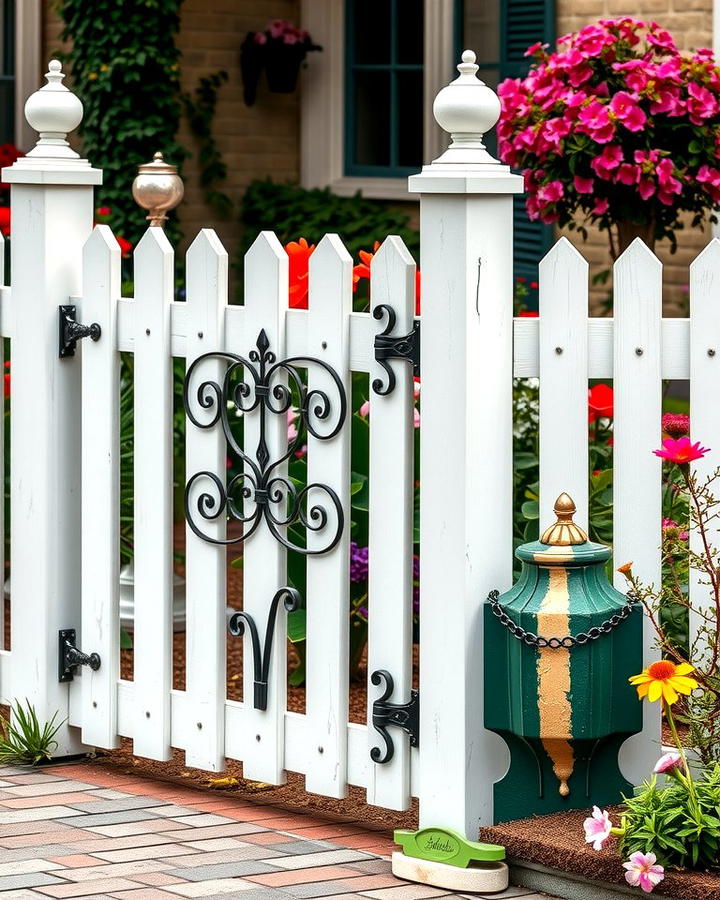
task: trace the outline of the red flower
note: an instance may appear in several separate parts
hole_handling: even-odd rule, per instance
[[[360,279],[365,278],[370,279],[370,266],[373,258],[380,246],[379,242],[375,241],[373,247],[373,252],[360,250],[359,255],[361,263],[353,267],[353,290],[356,291]]]
[[[123,258],[129,258],[130,254],[132,250],[132,244],[121,236],[116,236],[116,239],[121,249],[121,253]]]
[[[598,418],[612,418],[613,414],[613,390],[609,385],[603,384],[598,384],[591,388],[588,393],[589,411],[589,422],[593,422]]]
[[[309,245],[306,239],[302,237],[297,241],[291,241],[284,246],[289,258],[289,307],[308,309],[308,276],[309,258],[315,249],[315,245]]]
[[[0,206],[0,233],[5,236],[10,235],[10,218],[11,212],[10,207],[6,207]]]
[[[692,443],[689,437],[685,436],[678,439],[668,438],[664,439],[662,443],[662,449],[652,451],[655,455],[670,462],[681,464],[686,464],[690,462],[701,458],[710,451],[709,448],[701,447],[700,442]]]
[[[539,312],[536,310],[523,310],[518,313],[519,317],[539,317]]]
[[[10,372],[10,362],[6,360],[5,365],[5,369],[7,370],[4,374],[4,395],[6,398],[10,396],[10,381],[11,377]]]
[[[689,429],[690,425],[689,416],[685,414],[677,414],[667,413],[662,416],[661,426],[663,433],[674,439],[689,435]]]
[[[111,211],[110,207],[106,206],[100,206],[96,211],[96,216],[101,217],[106,217],[111,215]]]

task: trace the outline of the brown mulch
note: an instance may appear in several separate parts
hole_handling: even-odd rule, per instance
[[[505,845],[509,858],[524,862],[533,862],[557,871],[570,873],[608,883],[625,885],[624,872],[614,838],[601,852],[594,851],[584,840],[582,823],[589,813],[584,810],[557,813],[547,816],[530,818],[480,829],[480,840]],[[720,874],[674,870],[666,872],[665,878],[653,892],[681,900],[720,900]]]

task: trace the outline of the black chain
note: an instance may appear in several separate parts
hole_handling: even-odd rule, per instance
[[[567,635],[561,638],[556,637],[544,638],[522,628],[507,615],[499,601],[499,591],[493,589],[487,597],[494,615],[498,617],[501,623],[519,640],[530,646],[534,646],[539,648],[566,649],[585,644],[610,632],[628,617],[633,610],[636,602],[632,596],[628,595],[628,602],[623,608],[599,625],[591,627],[587,632],[581,632],[575,636]]]

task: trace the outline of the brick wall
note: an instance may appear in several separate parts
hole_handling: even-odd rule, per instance
[[[681,49],[688,50],[712,45],[712,0],[557,0],[558,35],[577,30],[600,18],[626,15],[656,21],[672,33]],[[678,251],[670,255],[668,242],[658,243],[656,251],[664,264],[664,306],[666,315],[682,314],[687,302],[688,266],[710,238],[709,226],[703,230],[689,228],[689,221],[678,235]],[[590,263],[593,274],[610,266],[607,234],[591,229],[586,243],[574,232],[567,232],[568,237],[576,244]],[[591,290],[591,304],[596,306],[607,294],[608,286]]]
[[[262,79],[255,106],[249,108],[243,103],[239,61],[239,47],[248,31],[263,29],[271,18],[286,18],[297,23],[299,18],[299,0],[185,0],[181,8],[181,28],[177,42],[182,52],[181,68],[183,90],[191,93],[202,76],[224,69],[230,78],[221,88],[213,129],[221,152],[228,167],[228,178],[220,187],[235,201],[235,211],[230,219],[222,220],[206,205],[199,183],[196,143],[183,116],[179,139],[193,154],[184,167],[185,197],[178,211],[187,244],[201,227],[215,227],[232,259],[239,239],[239,201],[248,183],[255,178],[270,176],[279,181],[299,179],[299,94],[270,94]],[[47,2],[44,26],[44,55],[47,59],[60,44],[61,23]]]

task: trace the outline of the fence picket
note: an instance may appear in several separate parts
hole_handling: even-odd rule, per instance
[[[0,567],[2,590],[0,594],[0,643],[0,653],[4,652],[5,644],[5,604],[4,600],[5,572],[5,543],[5,503],[1,503],[0,508]],[[5,416],[3,416],[3,424],[0,430],[0,484],[5,484],[5,446],[9,436],[6,432],[5,423]],[[0,287],[4,287],[6,283],[5,276],[6,267],[5,256],[5,241],[4,237],[0,231]],[[2,338],[8,336],[6,330],[0,329],[0,370],[5,374],[5,365],[4,342]],[[8,321],[9,317],[4,308],[0,309],[0,323],[3,320]],[[5,698],[6,685],[0,680],[0,697]],[[6,304],[4,299],[9,295],[3,291],[0,296],[3,308]]]
[[[173,480],[173,392],[170,315],[174,284],[173,251],[162,229],[150,226],[135,249],[135,335],[134,348],[135,372],[134,423],[134,545],[135,575],[134,600],[134,680],[137,702],[134,719],[134,750],[137,755],[160,760],[170,759],[170,692],[172,684],[172,588],[173,554],[172,540]]]
[[[588,263],[563,235],[539,264],[539,349],[540,383],[539,393],[540,493],[540,530],[553,522],[553,502],[563,492],[569,493],[577,507],[576,522],[586,529],[588,524],[588,389]]]
[[[636,239],[614,265],[614,567],[632,560],[634,573],[646,584],[660,585],[661,463],[652,452],[659,445],[662,404],[661,360],[662,264],[640,239]],[[640,784],[656,760],[660,738],[660,716],[653,704],[643,704],[643,732],[626,740],[619,753],[622,773],[634,784]],[[643,631],[644,665],[650,664],[657,656],[651,622],[646,618]],[[626,591],[628,582],[617,572],[614,583],[619,590]]]
[[[367,754],[377,747],[384,752],[384,742],[372,726],[373,701],[382,695],[386,684],[373,685],[369,676],[378,670],[387,670],[395,681],[391,702],[401,703],[409,701],[412,679],[413,476],[414,471],[413,386],[412,367],[396,362],[391,364],[396,377],[396,386],[386,397],[371,391],[369,488],[368,681],[368,719]],[[415,301],[415,263],[401,239],[391,235],[374,256],[371,271],[371,300],[373,309],[386,304],[394,308],[397,318],[392,334],[407,335],[413,328]],[[406,809],[410,802],[410,748],[408,739],[398,731],[393,736],[395,751],[391,760],[382,764],[371,762],[367,799],[369,803],[395,809]],[[370,386],[376,378],[387,385],[387,374],[376,363],[370,375]],[[381,327],[388,323],[386,314],[381,320]]]
[[[349,318],[352,308],[352,259],[337,235],[325,235],[310,258],[309,270],[308,355],[319,359],[333,368],[342,382],[348,404],[345,425],[333,439],[324,441],[308,435],[308,484],[326,484],[333,490],[340,500],[344,514],[344,525],[340,541],[330,552],[307,558],[307,677],[306,712],[309,721],[311,741],[307,747],[306,789],[337,798],[345,797],[347,788],[347,727],[349,704],[348,660],[350,431]],[[322,547],[332,535],[336,520],[326,493],[313,488],[308,499],[308,516],[315,503],[328,508],[328,524],[319,531],[308,530],[307,543],[309,549]],[[332,380],[316,366],[311,366],[308,375],[309,391],[326,390],[332,402],[331,420],[337,422],[338,401]],[[314,424],[324,433],[323,423],[313,416]],[[310,402],[311,412],[318,402]]]
[[[720,239],[714,238],[690,265],[690,409],[693,438],[715,451],[708,456],[693,463],[692,471],[701,480],[711,476],[717,467],[718,453],[720,449],[720,412],[718,408],[716,388],[720,361],[720,321],[717,314],[717,298],[720,291]],[[690,642],[694,642],[703,623],[701,609],[712,605],[711,589],[700,582],[707,579],[698,570],[692,569],[690,579],[690,601],[698,611],[690,611]],[[720,527],[715,519],[709,523],[708,534],[712,546],[720,547]],[[702,543],[697,529],[691,529],[690,544],[694,552],[702,553]]]
[[[119,451],[119,408],[120,356],[117,350],[117,300],[120,295],[120,249],[110,227],[98,224],[86,243],[83,252],[83,279],[82,320],[99,323],[102,335],[98,342],[86,341],[82,348],[82,401],[84,409],[93,412],[82,417],[82,558],[81,577],[82,613],[82,645],[100,654],[101,667],[96,671],[85,669],[81,681],[82,739],[85,744],[111,749],[119,746],[117,683],[120,676],[119,555],[119,502],[120,480]]]
[[[226,688],[226,548],[201,540],[188,525],[186,531],[186,690],[187,694],[186,765],[220,772],[224,767],[224,728]],[[227,301],[228,255],[215,232],[210,229],[202,229],[187,252],[187,344],[186,357],[187,369],[202,354],[218,350],[224,346],[224,326]],[[226,455],[225,437],[219,424],[206,430],[195,426],[186,419],[186,470],[188,479],[200,471],[212,472],[224,482]],[[189,402],[199,421],[209,421],[217,412],[216,404],[205,413],[198,407],[196,392],[201,382],[207,379],[221,385],[225,367],[220,362],[210,360],[200,365],[197,375],[189,386]],[[226,527],[224,513],[217,520],[203,520],[203,532],[217,540],[225,540]],[[209,488],[207,482],[200,478],[188,495],[188,506],[196,508],[198,495]]]
[[[287,615],[283,604],[279,603],[275,620],[267,684],[267,707],[265,711],[254,708],[254,686],[252,644],[249,629],[245,630],[243,696],[248,734],[243,761],[244,777],[277,785],[285,781],[284,741],[287,692]],[[285,357],[285,314],[288,302],[288,256],[273,232],[261,232],[245,256],[245,297],[244,330],[247,345],[241,351],[245,357],[255,346],[261,331],[265,331],[271,351],[279,361]],[[277,591],[287,583],[285,549],[263,523],[243,547],[243,610],[253,616],[263,648],[271,603]],[[271,414],[268,410],[265,417],[265,439],[271,463],[287,453],[288,416]],[[260,434],[260,410],[244,416],[244,434],[245,452],[256,461]],[[273,470],[273,477],[287,477],[287,463]],[[287,377],[273,377],[273,386],[287,383]],[[274,514],[282,518],[283,511],[273,504]]]

